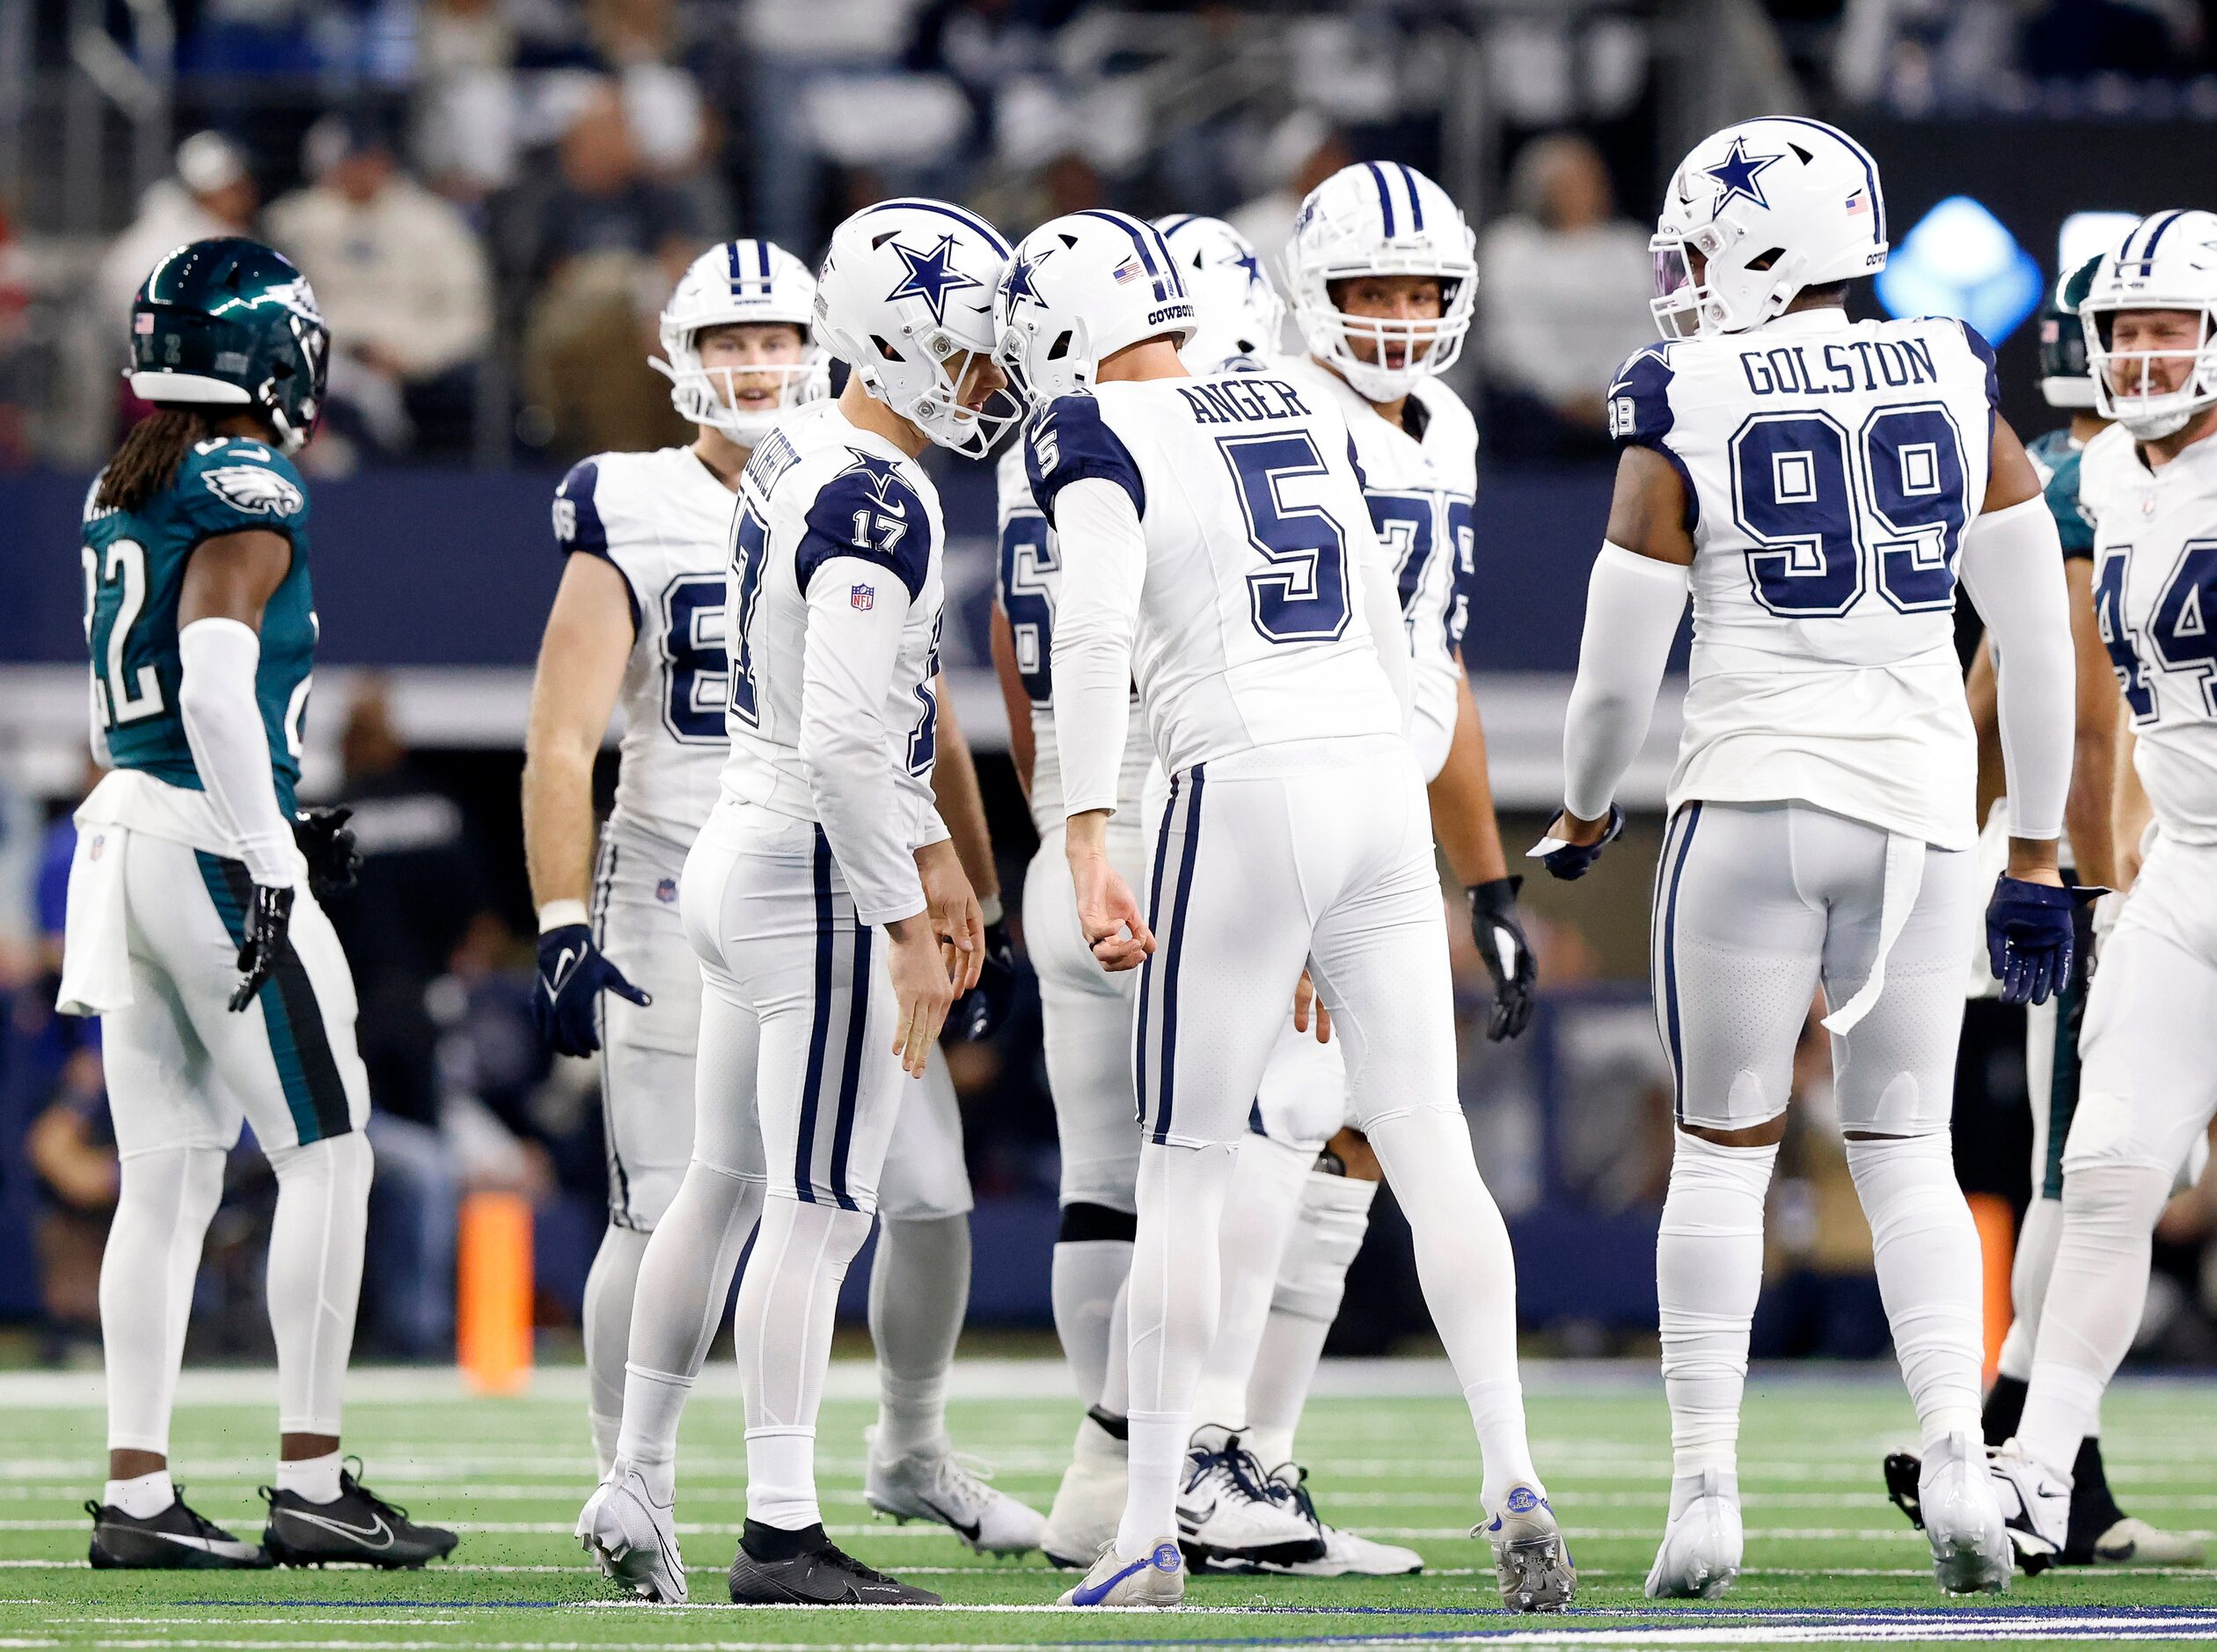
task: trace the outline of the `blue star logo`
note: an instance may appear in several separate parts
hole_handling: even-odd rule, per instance
[[[1012,308],[1018,302],[1028,301],[1044,304],[1044,301],[1036,291],[1033,280],[1033,274],[1040,259],[1019,256],[1013,260],[1004,282],[1003,292]]]
[[[1229,262],[1245,270],[1250,288],[1265,285],[1266,281],[1258,259],[1252,250],[1244,251],[1237,257]]]
[[[912,296],[924,297],[936,324],[944,325],[947,295],[968,288],[982,288],[984,283],[968,274],[951,267],[952,233],[948,233],[928,252],[919,253],[896,240],[892,243],[893,251],[903,259],[906,271],[902,280],[888,296],[889,302]]]
[[[889,502],[889,491],[898,479],[896,461],[848,446],[847,450],[853,461],[838,473],[838,477],[858,472],[866,478],[875,497],[882,502]]]
[[[1761,172],[1785,157],[1782,155],[1750,156],[1746,151],[1744,138],[1736,136],[1728,156],[1716,166],[1701,170],[1718,184],[1718,193],[1711,211],[1718,214],[1734,199],[1746,199],[1760,208],[1769,207],[1759,180]]]

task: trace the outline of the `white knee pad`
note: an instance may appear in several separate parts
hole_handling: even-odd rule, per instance
[[[1303,1187],[1299,1211],[1284,1252],[1271,1304],[1272,1310],[1328,1325],[1337,1317],[1347,1273],[1366,1235],[1379,1182],[1311,1170]]]

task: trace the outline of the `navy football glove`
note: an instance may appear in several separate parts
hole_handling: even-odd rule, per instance
[[[1624,829],[1626,818],[1621,808],[1612,803],[1602,836],[1591,844],[1572,844],[1550,836],[1544,837],[1527,855],[1540,859],[1552,877],[1563,881],[1579,880]]]
[[[957,1038],[972,1041],[986,1038],[1005,1023],[1014,1005],[1019,980],[1006,919],[1002,919],[984,926],[984,956],[977,984],[958,1001],[948,1019],[948,1030]]]
[[[1990,969],[2001,983],[2001,1002],[2012,1005],[2044,1003],[2070,982],[2074,966],[2076,909],[2082,902],[2096,899],[2106,891],[2094,887],[2057,887],[2016,879],[2005,874],[1998,879],[1986,914]]]
[[[557,1055],[588,1056],[600,1047],[596,1016],[598,995],[605,990],[643,1007],[653,1003],[650,995],[637,988],[596,948],[589,925],[572,923],[543,932],[538,939],[538,976],[531,1001],[533,1024]]]
[[[1493,984],[1495,1002],[1486,1036],[1494,1042],[1515,1038],[1524,1031],[1531,1018],[1537,976],[1536,961],[1518,920],[1515,902],[1523,881],[1521,877],[1510,877],[1475,885],[1467,890],[1474,937]]]
[[[296,812],[292,823],[294,839],[307,862],[311,891],[319,903],[355,888],[362,861],[353,830],[346,824],[353,813],[349,807],[305,808]]]

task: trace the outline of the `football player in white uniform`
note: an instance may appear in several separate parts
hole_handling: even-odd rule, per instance
[[[1024,435],[1035,499],[1058,534],[1064,567],[1051,673],[1065,790],[1065,843],[1080,924],[1105,969],[1142,969],[1134,1056],[1143,1136],[1129,1316],[1129,1490],[1120,1530],[1066,1604],[1172,1605],[1184,1596],[1176,1505],[1195,1385],[1218,1319],[1219,1217],[1255,1090],[1306,962],[1350,1048],[1356,1106],[1410,1216],[1429,1301],[1465,1387],[1486,1458],[1485,1504],[1505,1600],[1526,1608],[1562,1604],[1573,1584],[1568,1557],[1529,1458],[1515,1358],[1513,1266],[1504,1225],[1478,1176],[1457,1100],[1446,944],[1420,776],[1405,735],[1409,672],[1390,567],[1369,521],[1343,418],[1286,380],[1262,373],[1191,378],[1176,354],[1193,330],[1193,309],[1160,233],[1121,214],[1089,211],[1056,218],[1025,238],[1003,284],[1001,361],[1038,408]],[[1167,780],[1152,844],[1145,912],[1106,852],[1135,683]]]
[[[2142,1317],[2155,1220],[2217,1103],[2217,632],[2203,618],[2217,607],[2217,215],[2172,209],[2144,218],[2104,260],[2080,309],[2100,413],[2118,421],[2089,444],[2082,458],[2081,497],[2096,518],[2095,612],[2122,690],[2127,762],[2119,762],[2116,839],[2118,881],[2126,888],[2090,990],[2082,1041],[2081,1093],[2063,1155],[2063,1220],[2016,1436],[1996,1459],[2019,1557],[2030,1571],[2045,1565],[2067,1543],[2074,1458]]]
[[[1767,117],[1728,128],[1700,143],[1675,172],[1655,239],[1662,344],[1635,354],[1611,390],[1611,426],[1623,450],[1606,537],[1590,581],[1584,644],[1565,735],[1566,806],[1534,853],[1558,876],[1579,876],[1623,823],[1613,793],[1641,742],[1690,587],[1697,638],[1653,919],[1657,1022],[1676,1076],[1678,1133],[1657,1259],[1665,1377],[1672,1417],[1674,1468],[1669,1524],[1646,1586],[1650,1597],[1714,1596],[1730,1586],[1743,1553],[1735,1452],[1750,1326],[1762,1274],[1762,1208],[1784,1122],[1792,1055],[1815,990],[1825,989],[1848,1163],[1873,1233],[1877,1274],[1925,1444],[1920,1494],[1939,1582],[1950,1591],[2006,1588],[2011,1557],[1979,1430],[1982,1275],[1977,1237],[1952,1170],[1949,1122],[1963,1000],[1961,947],[1977,909],[1974,743],[1951,633],[1957,578],[1980,606],[2003,662],[1999,704],[2011,810],[2009,866],[1987,905],[1989,948],[2009,1001],[2044,1000],[2069,973],[2074,895],[2060,884],[2054,854],[2072,758],[2072,646],[2056,529],[2020,442],[1997,413],[1991,349],[1953,319],[1848,322],[1845,283],[1882,267],[1888,249],[1876,164],[1847,135],[1814,121]]]

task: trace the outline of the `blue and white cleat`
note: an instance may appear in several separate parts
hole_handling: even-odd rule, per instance
[[[1726,1593],[1736,1577],[1742,1561],[1745,1537],[1735,1476],[1729,1484],[1722,1470],[1704,1469],[1697,1494],[1670,1521],[1644,1586],[1646,1598],[1716,1598]]]
[[[1472,1529],[1471,1536],[1485,1536],[1491,1546],[1503,1602],[1514,1611],[1549,1612],[1565,1609],[1574,1595],[1577,1574],[1550,1504],[1533,1487],[1519,1484],[1511,1488],[1501,1509],[1489,1522]]]
[[[1176,1536],[1158,1538],[1145,1555],[1133,1560],[1119,1555],[1113,1543],[1105,1546],[1083,1580],[1060,1597],[1059,1604],[1065,1606],[1174,1608],[1182,1604],[1187,1574],[1183,1558]]]

